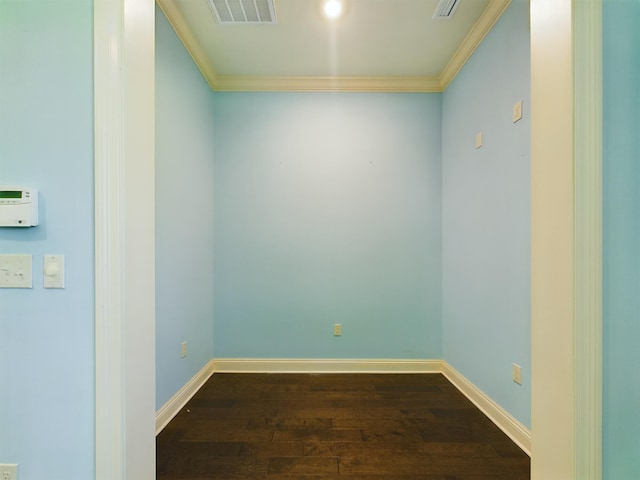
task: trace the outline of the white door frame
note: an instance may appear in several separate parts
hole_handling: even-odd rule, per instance
[[[532,155],[531,291],[532,357],[532,480],[595,480],[601,478],[602,374],[602,196],[601,192],[602,176],[602,0],[531,0],[531,95]]]
[[[601,192],[601,113],[599,101],[593,102],[600,94],[601,0],[531,0],[532,112],[532,480],[600,479],[601,373]],[[155,6],[153,0],[94,0],[95,140],[96,419],[96,480],[126,479],[149,480],[155,477],[154,419],[155,411],[154,134],[154,38]]]
[[[131,479],[140,480],[155,478],[155,200],[154,144],[155,134],[155,5],[153,0],[94,0],[94,92],[95,126],[95,388],[95,478],[99,480]]]

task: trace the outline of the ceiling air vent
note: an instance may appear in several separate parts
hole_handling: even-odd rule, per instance
[[[273,0],[209,0],[209,3],[219,24],[276,24],[275,8],[274,10]]]
[[[432,18],[435,19],[451,19],[461,0],[441,0],[437,7]]]

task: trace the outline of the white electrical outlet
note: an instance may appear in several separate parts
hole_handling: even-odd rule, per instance
[[[512,378],[514,382],[520,385],[522,385],[522,367],[514,363],[513,365],[512,363]]]
[[[343,325],[335,323],[337,324],[334,324],[333,332],[334,336],[341,336],[342,332],[342,326]]]
[[[187,341],[183,341],[181,345],[181,358],[183,358],[187,356]]]
[[[482,147],[483,145],[483,137],[482,132],[478,132],[475,137],[475,148],[478,149]]]
[[[18,480],[18,464],[0,464],[0,480]]]

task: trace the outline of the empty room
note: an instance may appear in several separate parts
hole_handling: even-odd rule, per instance
[[[620,480],[640,476],[637,371],[640,364],[637,292],[639,186],[637,168],[640,67],[640,5],[631,0],[349,0],[324,3],[319,0],[230,1],[222,0],[0,0],[0,382],[10,392],[0,403],[0,477],[13,480],[212,479],[275,479]],[[12,217],[32,206],[29,220]]]
[[[342,18],[325,19],[318,2],[277,1],[269,24],[220,22],[229,13],[213,10],[207,3],[159,2],[156,23],[156,400],[161,429],[185,399],[212,372],[216,372],[207,389],[213,392],[222,372],[389,373],[446,374],[494,416],[527,453],[530,447],[530,240],[529,2],[460,2],[451,18],[437,19],[438,2],[346,2]],[[282,408],[274,411],[219,410],[220,400],[232,400],[235,391],[214,394],[213,404],[197,397],[158,438],[158,478],[211,474],[290,475],[362,476],[427,475],[457,478],[520,478],[526,455],[516,460],[509,449],[503,476],[486,449],[475,455],[475,470],[464,460],[434,467],[433,455],[415,453],[425,464],[401,465],[402,455],[388,456],[390,464],[372,463],[376,443],[362,442],[368,458],[353,449],[320,449],[314,440],[332,438],[348,441],[389,435],[403,424],[392,412],[378,420],[376,431],[342,420],[346,411],[331,412],[314,389],[325,388],[328,397],[353,404],[358,397],[341,398],[324,377],[299,383],[255,377],[255,398]],[[404,449],[438,438],[432,434],[429,413],[407,413]],[[362,407],[400,409],[414,387],[398,379],[399,405],[375,403],[380,396],[361,398]],[[220,432],[202,436],[185,427],[186,410],[201,420],[193,426]],[[295,398],[317,410],[301,410],[297,422],[285,421]],[[266,423],[271,427],[228,433],[229,422],[239,425]],[[389,388],[389,384],[351,380],[365,390]],[[278,387],[290,391],[285,406],[275,394]],[[307,396],[293,395],[297,389],[313,391]],[[443,442],[455,451],[457,442]]]

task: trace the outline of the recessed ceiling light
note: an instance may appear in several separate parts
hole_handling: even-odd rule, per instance
[[[344,9],[343,0],[326,0],[323,5],[323,12],[326,17],[330,19],[335,19],[339,18],[342,14]]]

